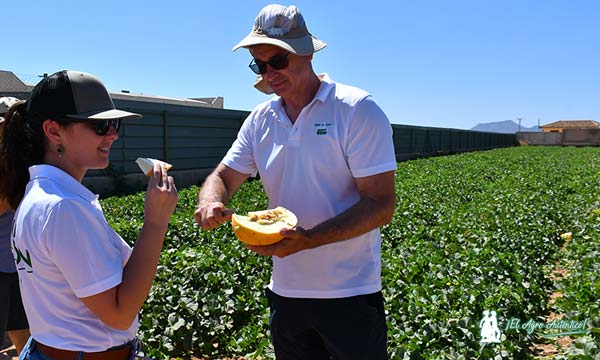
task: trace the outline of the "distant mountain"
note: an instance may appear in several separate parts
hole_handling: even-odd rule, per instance
[[[471,130],[478,131],[486,132],[505,133],[515,133],[519,131],[519,124],[512,120],[505,120],[503,121],[494,122],[486,123],[481,123],[472,128]],[[527,127],[521,126],[520,131],[523,132],[539,132],[540,130],[537,126]]]

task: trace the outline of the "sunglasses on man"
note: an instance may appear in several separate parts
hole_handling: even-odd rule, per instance
[[[121,123],[121,119],[106,119],[100,120],[94,119],[92,120],[88,119],[84,119],[64,118],[62,122],[69,123],[83,123],[89,126],[99,136],[105,136],[108,132],[111,126],[116,130],[114,131],[118,133]]]
[[[282,70],[288,67],[289,63],[288,57],[290,53],[288,51],[287,53],[275,55],[266,62],[256,59],[252,60],[249,65],[250,69],[256,74],[260,74],[261,75],[267,73],[267,65],[271,66],[275,70]]]

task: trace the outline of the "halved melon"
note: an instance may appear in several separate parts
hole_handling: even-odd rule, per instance
[[[172,167],[172,165],[163,161],[155,159],[149,158],[144,158],[141,157],[137,158],[136,162],[142,171],[148,176],[152,176],[154,165],[154,163],[158,162],[159,163],[164,163],[165,165],[166,170],[170,170]]]
[[[231,221],[235,235],[243,242],[250,245],[268,245],[276,243],[284,239],[278,232],[283,228],[291,228],[295,227],[297,223],[297,216],[289,210],[283,207],[276,207],[275,209],[271,209],[260,211],[248,212],[248,216],[233,214]]]

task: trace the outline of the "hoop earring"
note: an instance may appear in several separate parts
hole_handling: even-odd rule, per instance
[[[64,153],[64,149],[62,145],[60,143],[57,147],[57,150],[58,158],[62,158]]]

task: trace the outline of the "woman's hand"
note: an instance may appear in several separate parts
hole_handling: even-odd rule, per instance
[[[162,164],[155,164],[154,169],[147,188],[144,208],[144,224],[129,260],[124,268],[122,282],[118,285],[101,293],[80,299],[101,320],[109,326],[122,330],[128,329],[136,318],[144,302],[152,284],[155,275],[160,253],[171,215],[174,211],[178,198],[173,178],[167,175],[167,171]]]
[[[169,222],[171,216],[175,209],[178,199],[177,190],[173,178],[167,175],[167,171],[162,163],[155,163],[153,173],[148,183],[145,199],[144,212],[144,224],[166,227]]]

